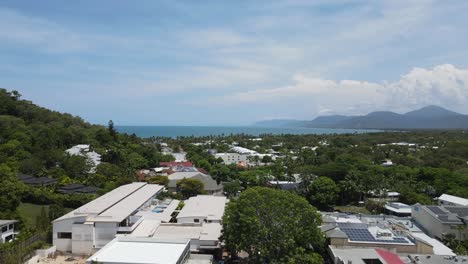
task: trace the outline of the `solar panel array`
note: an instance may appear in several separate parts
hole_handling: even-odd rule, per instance
[[[391,239],[378,239],[373,236],[369,231],[368,229],[356,228],[339,228],[344,232],[345,232],[348,237],[351,241],[362,242],[366,242],[387,243],[403,243],[408,244],[409,242],[405,238],[401,237],[394,237]]]
[[[442,215],[447,214],[447,212],[443,210],[438,206],[427,206],[427,208],[435,214],[438,215]]]
[[[458,207],[446,207],[444,208],[452,213],[456,214],[461,217],[465,217],[468,216],[468,207],[460,207],[456,206]]]

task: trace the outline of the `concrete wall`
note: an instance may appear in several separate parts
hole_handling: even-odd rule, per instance
[[[196,217],[187,217],[177,218],[177,223],[185,224],[186,223],[203,223],[206,219],[206,217],[198,216]],[[195,222],[195,219],[198,219],[199,221],[200,222]]]
[[[68,232],[68,233],[72,232],[72,227],[75,222],[84,222],[85,218],[86,217],[73,217],[75,218],[70,218],[53,222],[53,245],[57,247],[57,251],[67,252],[71,252],[72,250],[72,239],[59,239],[57,233],[62,232]]]
[[[93,224],[74,224],[72,227],[72,253],[75,254],[84,255],[91,254],[93,250],[94,238],[94,229]]]
[[[114,239],[117,233],[118,229],[118,223],[108,222],[98,222],[96,223],[95,224],[95,242],[94,244],[95,248],[101,248],[111,241],[113,239]]]

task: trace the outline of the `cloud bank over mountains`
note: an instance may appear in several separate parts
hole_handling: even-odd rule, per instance
[[[399,80],[394,81],[372,82],[360,80],[333,80],[310,77],[299,73],[293,77],[291,85],[269,89],[261,89],[227,95],[213,100],[219,104],[242,104],[246,105],[254,103],[268,105],[280,105],[309,104],[316,107],[315,111],[311,108],[311,115],[336,114],[365,114],[373,111],[386,110],[404,112],[430,105],[437,105],[458,111],[466,113],[468,102],[468,69],[460,69],[450,64],[443,64],[430,69],[414,68],[408,73],[401,76]]]

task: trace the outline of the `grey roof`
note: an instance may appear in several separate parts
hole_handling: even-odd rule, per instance
[[[326,232],[326,236],[330,238],[348,238],[348,237],[345,232],[344,232],[339,229],[336,229]]]
[[[462,224],[463,222],[459,219],[468,216],[468,207],[462,206],[425,206],[428,210],[434,214],[437,219],[444,223],[458,224]]]
[[[221,184],[217,184],[217,182],[211,178],[211,176],[205,174],[200,172],[176,172],[168,176],[169,181],[168,186],[168,187],[172,188],[176,188],[177,186],[177,182],[185,178],[188,178],[200,180],[204,185],[204,190],[209,191],[214,191],[223,189]]]

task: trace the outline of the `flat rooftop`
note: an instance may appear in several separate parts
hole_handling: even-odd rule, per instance
[[[118,263],[155,264],[159,263],[170,264],[177,264],[187,251],[189,248],[189,241],[166,241],[151,239],[134,238],[130,239],[126,238],[116,238],[109,243],[103,248],[97,252],[87,260],[87,263],[91,263],[91,261],[110,263]]]
[[[178,215],[177,218],[178,219],[186,217],[207,217],[208,220],[221,220],[223,216],[225,207],[226,206],[227,198],[222,196],[202,195],[197,195],[199,196],[192,197],[188,199]]]
[[[440,200],[456,204],[463,206],[468,206],[468,199],[466,199],[461,197],[445,194],[443,194],[437,199]]]
[[[195,239],[205,241],[217,241],[221,235],[221,231],[222,227],[220,223],[203,223],[202,225],[198,224],[160,224],[157,228],[153,233],[153,236],[159,238],[190,239]]]
[[[121,186],[107,193],[84,205],[53,221],[57,221],[70,218],[83,216],[88,217],[93,217],[92,221],[104,221],[119,222],[123,220],[140,207],[145,202],[164,188],[159,185],[136,182]]]

